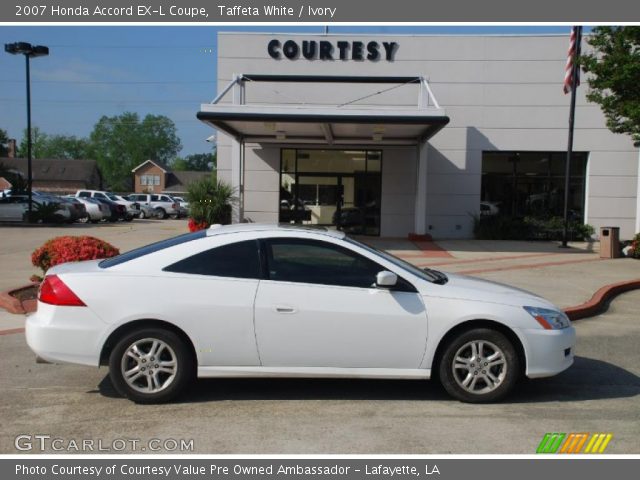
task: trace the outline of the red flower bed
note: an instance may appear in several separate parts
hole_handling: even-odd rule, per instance
[[[39,267],[45,272],[51,267],[62,263],[107,258],[115,256],[119,254],[119,250],[110,244],[94,237],[86,236],[64,236],[51,239],[32,253],[32,261],[33,265]]]
[[[197,222],[197,221],[192,218],[190,218],[188,222],[188,227],[190,231],[190,232],[194,232],[200,230],[208,228],[209,226],[206,221]]]

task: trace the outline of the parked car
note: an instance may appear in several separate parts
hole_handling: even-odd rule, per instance
[[[179,205],[179,213],[178,217],[180,218],[187,217],[189,214],[189,202],[184,199],[183,197],[177,196],[172,196],[172,197]]]
[[[29,203],[27,194],[14,194],[10,193],[9,195],[3,195],[0,199],[0,220],[5,221],[24,221],[27,217]],[[54,214],[58,221],[63,222],[73,221],[71,208],[68,203],[62,202],[60,198],[43,195],[33,195],[32,191],[32,210],[37,211],[40,205],[44,205],[52,203],[58,206]]]
[[[494,202],[482,201],[480,204],[480,212],[481,216],[489,216],[498,215],[500,211],[499,203]]]
[[[63,264],[49,269],[40,289],[37,312],[27,318],[26,337],[29,345],[42,361],[72,363],[95,366],[108,365],[112,383],[121,394],[139,403],[166,402],[182,392],[193,377],[276,376],[405,378],[426,379],[436,376],[453,397],[466,402],[491,402],[503,398],[523,375],[533,378],[552,376],[568,368],[574,360],[575,332],[566,315],[557,307],[533,293],[484,280],[420,268],[347,237],[344,233],[306,227],[242,224],[197,231],[139,248],[109,259]],[[106,301],[103,293],[106,288],[117,302]],[[169,296],[151,292],[172,292]]]
[[[180,213],[179,203],[170,196],[165,194],[147,194],[133,193],[128,196],[129,200],[135,201],[141,205],[145,205],[153,208],[156,216],[161,219],[164,219],[168,217],[177,218],[179,217]]]
[[[68,203],[71,214],[70,222],[86,223],[90,218],[86,208],[85,204],[78,199],[74,197],[68,197],[58,197],[61,202]]]
[[[133,217],[129,215],[125,206],[114,202],[108,199],[93,197],[93,199],[105,205],[109,208],[110,212],[109,216],[105,218],[110,222],[116,222],[120,220],[130,221]]]
[[[156,212],[154,208],[148,205],[139,205],[140,212],[139,210],[138,218],[143,219],[148,218],[152,218],[156,217]]]
[[[124,206],[126,210],[125,220],[130,221],[139,215],[139,204],[125,199],[122,197],[111,192],[94,190],[78,190],[75,195],[76,197],[83,198],[94,198],[100,200],[108,200],[117,204]]]
[[[97,223],[106,218],[111,217],[111,212],[109,206],[98,201],[98,200],[91,198],[85,198],[69,195],[66,197],[71,198],[84,204],[87,212],[89,221],[93,223]]]

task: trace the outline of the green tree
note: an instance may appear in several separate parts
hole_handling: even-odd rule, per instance
[[[594,28],[591,35],[587,39],[587,43],[593,48],[593,52],[583,55],[580,60],[583,70],[589,74],[588,81],[590,89],[587,95],[588,100],[599,104],[606,116],[608,128],[613,132],[629,134],[635,142],[640,140],[640,26],[624,26],[620,27],[606,26]]]
[[[9,139],[8,135],[6,131],[2,129],[0,129],[0,157],[6,157],[8,153],[8,143]]]
[[[68,135],[50,135],[43,132],[36,126],[32,130],[32,158],[39,158],[78,159],[89,159],[91,154],[89,140]],[[27,130],[25,129],[23,133],[23,137],[18,148],[17,156],[27,158]]]
[[[192,170],[193,171],[210,171],[215,168],[217,161],[216,151],[211,153],[204,153],[187,155],[187,156],[183,158],[179,157],[174,160],[171,165],[172,169],[178,171]]]
[[[109,186],[115,190],[125,190],[131,188],[131,170],[144,161],[149,159],[158,160],[165,163],[173,159],[182,147],[176,131],[175,124],[168,118],[164,116],[148,115],[141,121],[137,113],[127,112],[120,115],[111,117],[103,116],[94,127],[90,137],[92,158],[96,159],[103,175]]]

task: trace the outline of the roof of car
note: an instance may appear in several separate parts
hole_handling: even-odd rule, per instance
[[[338,231],[329,229],[325,227],[320,227],[308,225],[283,224],[269,223],[238,223],[229,225],[213,225],[208,229],[207,234],[209,236],[242,232],[249,232],[253,231],[260,232],[270,231],[276,233],[281,233],[285,231],[295,231],[303,233],[315,233],[330,236],[336,238],[345,238],[345,233]]]

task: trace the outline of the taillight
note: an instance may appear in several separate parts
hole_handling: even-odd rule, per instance
[[[46,276],[39,289],[39,301],[48,304],[62,306],[86,306],[84,302],[78,298],[76,294],[56,275]]]

